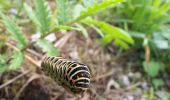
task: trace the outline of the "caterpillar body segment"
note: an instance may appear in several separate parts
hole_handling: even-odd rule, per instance
[[[42,62],[41,65],[43,71],[58,83],[58,84],[63,86],[63,87],[76,94],[79,93],[86,91],[89,87],[90,83],[90,71],[88,67],[88,66],[85,65],[77,62],[76,61],[72,61],[65,59],[64,59],[60,57],[45,57]]]

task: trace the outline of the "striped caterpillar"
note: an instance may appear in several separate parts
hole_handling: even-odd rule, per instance
[[[45,57],[42,62],[41,65],[43,71],[53,79],[60,85],[67,89],[76,94],[78,93],[82,93],[86,91],[89,87],[90,81],[90,73],[89,68],[85,65],[74,61],[70,61],[59,57]]]

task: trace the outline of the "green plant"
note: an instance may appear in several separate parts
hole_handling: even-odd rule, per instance
[[[6,69],[2,71],[2,72],[6,70],[15,70],[20,67],[24,60],[25,54],[26,49],[35,44],[36,44],[41,47],[43,51],[47,53],[47,55],[51,55],[57,56],[60,52],[54,47],[53,43],[49,42],[50,41],[45,40],[45,38],[48,34],[62,30],[68,31],[72,30],[76,30],[82,32],[85,37],[88,38],[88,32],[82,23],[87,22],[85,18],[93,18],[93,15],[101,11],[119,4],[125,0],[105,0],[98,2],[96,1],[92,3],[88,3],[84,6],[82,5],[81,4],[82,8],[76,15],[71,15],[70,12],[70,8],[73,6],[67,6],[71,3],[67,0],[56,0],[57,7],[53,12],[50,8],[46,0],[35,0],[34,3],[35,9],[23,2],[22,6],[19,8],[17,8],[18,12],[14,17],[11,15],[6,15],[2,12],[3,10],[0,12],[0,16],[2,19],[2,21],[5,26],[7,31],[8,31],[7,34],[10,33],[10,37],[8,37],[8,40],[13,40],[17,43],[16,47],[7,42],[7,43],[4,44],[6,45],[13,48],[14,50],[12,54],[12,58],[9,57],[5,58],[1,57],[0,62],[1,66],[2,65],[0,69]],[[97,30],[100,34],[104,34],[101,32],[107,33],[103,35],[111,34],[115,34],[116,35],[112,35],[112,41],[113,39],[118,42],[116,43],[120,46],[127,48],[127,44],[133,44],[133,40],[131,38],[127,33],[120,29],[116,27],[103,22],[93,20],[94,23],[90,23],[87,25],[91,26]],[[24,33],[20,28],[19,22],[22,20],[19,16],[23,16],[27,15],[29,17],[23,18],[30,24],[34,23],[33,24],[37,28],[32,31],[40,34],[40,38],[32,42],[28,40]],[[101,25],[105,26],[106,31],[103,29]],[[110,32],[114,30],[114,33]],[[24,9],[26,13],[23,12]],[[8,61],[10,62],[6,62],[6,60]],[[6,56],[5,53],[4,56]],[[6,66],[9,65],[9,67]]]
[[[154,77],[158,76],[158,74],[162,71],[164,71],[164,65],[165,64],[156,62],[152,61],[149,61],[151,62],[146,63],[148,62],[143,62],[143,66],[145,71],[147,72],[149,76]]]
[[[153,33],[154,32],[161,30],[162,26],[165,23],[169,20],[169,12],[170,8],[169,6],[170,2],[167,0],[125,0],[127,1],[121,4],[123,5],[121,5],[113,10],[112,9],[113,15],[113,19],[115,20],[108,19],[112,22],[119,25],[120,26],[124,28],[124,25],[127,24],[130,31],[134,31],[143,33],[148,35]],[[155,23],[156,21],[156,25]]]
[[[93,20],[86,20],[82,21],[86,24],[90,24],[95,25],[98,27],[99,27],[99,29],[104,33],[101,35],[102,37],[103,44],[104,43],[106,44],[112,42],[114,40],[113,44],[114,43],[116,45],[120,46],[125,49],[129,48],[128,44],[134,44],[134,41],[133,40],[127,32],[117,27],[111,25],[105,22]]]
[[[160,50],[164,49],[165,50],[169,49],[169,40],[163,36],[166,35],[167,38],[169,33],[167,30],[169,29],[169,26],[165,23],[168,23],[170,16],[170,5],[169,7],[170,1],[168,0],[125,0],[127,1],[123,3],[118,7],[114,8],[111,10],[110,10],[113,15],[104,20],[117,25],[120,27],[121,27],[127,31],[129,31],[130,35],[139,40],[139,38],[144,40],[146,37],[148,40],[148,44],[146,45],[149,45],[152,51],[153,54],[154,52],[156,56],[156,54],[154,50]],[[138,44],[138,41],[136,41],[136,44]],[[162,44],[164,45],[160,45],[160,43]],[[166,33],[165,31],[166,29]]]
[[[170,47],[170,42],[169,38],[170,36],[169,25],[168,23],[170,19],[170,1],[168,0],[126,0],[126,2],[122,3],[120,6],[116,7],[102,15],[101,16],[102,19],[105,16],[110,16],[107,14],[112,13],[113,15],[104,19],[108,22],[116,25],[127,31],[136,41],[135,42],[135,46],[138,47],[143,48],[144,46],[145,52],[145,58],[144,65],[143,65],[146,72],[147,73],[152,76],[149,69],[151,69],[154,71],[155,68],[160,71],[161,70],[155,67],[151,67],[150,65],[153,61],[157,63],[161,63],[162,66],[163,62],[169,61],[170,55],[170,51],[169,53]],[[146,65],[151,68],[146,69]],[[157,73],[155,69],[155,72],[152,73]],[[156,74],[156,76],[159,75],[159,74]]]
[[[105,0],[105,1],[100,3],[96,2],[95,3],[91,1],[84,1],[82,2],[86,5],[85,6],[78,4],[75,7],[75,11],[73,11],[77,13],[73,15],[75,15],[75,19],[71,21],[70,22],[70,23],[74,22],[79,21],[95,29],[100,35],[104,44],[106,44],[113,41],[114,39],[114,44],[121,47],[125,49],[127,49],[129,48],[129,44],[133,44],[134,42],[130,35],[125,31],[115,26],[111,25],[110,24],[103,21],[103,22],[101,21],[93,20],[92,17],[90,17],[86,18],[87,16],[92,15],[95,13],[99,12],[100,10],[107,9],[109,7],[111,7],[120,2],[122,2],[125,0]],[[86,29],[82,29],[83,27],[79,25],[78,25],[80,28],[85,37],[87,37],[87,31],[84,30]],[[91,5],[92,5],[93,3],[93,6],[88,6]],[[78,12],[77,10],[78,8]],[[86,19],[84,19],[85,17]],[[77,16],[79,17],[76,17]]]
[[[31,20],[32,19],[36,25],[38,33],[39,31],[41,35],[41,37],[36,42],[38,43],[40,47],[42,47],[44,51],[47,51],[47,54],[52,55],[58,55],[57,49],[53,46],[53,44],[47,41],[43,40],[43,39],[48,32],[50,32],[51,25],[52,25],[51,21],[52,19],[50,15],[50,11],[47,4],[44,0],[36,0],[35,3],[35,9],[37,9],[33,11],[29,6],[25,4],[25,7],[29,14],[28,14]],[[5,26],[7,30],[10,34],[10,38],[16,41],[18,50],[17,48],[16,50],[18,51],[14,51],[12,58],[8,58],[11,59],[9,67],[6,66],[6,62],[3,61],[6,59],[1,58],[1,65],[3,65],[1,69],[15,70],[20,67],[24,60],[24,50],[29,47],[32,43],[28,41],[24,34],[21,30],[18,24],[17,23],[18,20],[16,19],[14,20],[13,18],[11,21],[11,18],[5,15],[1,12],[0,11],[0,15]]]

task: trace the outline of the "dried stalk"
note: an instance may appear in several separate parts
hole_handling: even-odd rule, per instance
[[[0,84],[0,89],[1,89],[12,83],[22,77],[30,72],[30,70],[27,71],[19,75],[12,79],[1,85]]]

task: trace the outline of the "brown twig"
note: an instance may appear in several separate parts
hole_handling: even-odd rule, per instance
[[[33,50],[28,48],[26,51],[29,53],[33,54],[34,55],[39,58],[42,58],[43,56],[43,55]]]
[[[136,83],[131,85],[125,88],[125,90],[129,90],[134,88],[142,84],[140,83],[142,82],[138,82]]]
[[[148,65],[150,58],[150,49],[148,45],[144,45],[145,53],[145,60]]]
[[[26,71],[23,73],[10,80],[5,83],[1,85],[0,84],[0,89],[1,89],[10,84],[22,77],[30,72],[30,70],[29,70],[27,71]]]

